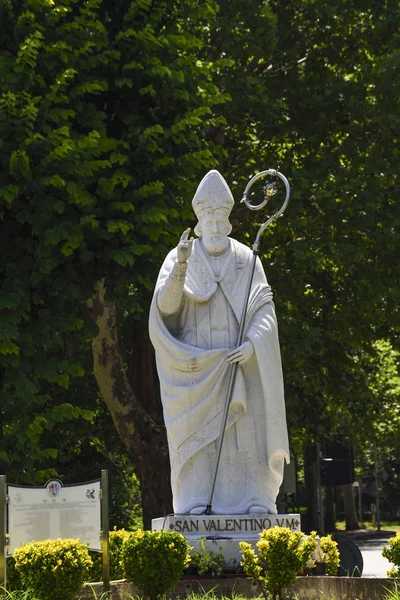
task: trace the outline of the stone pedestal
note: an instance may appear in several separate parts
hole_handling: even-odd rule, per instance
[[[181,533],[192,547],[200,548],[199,539],[205,537],[205,548],[210,551],[217,552],[221,549],[227,562],[232,558],[239,564],[241,559],[239,541],[245,541],[249,543],[255,548],[261,531],[277,526],[287,527],[294,531],[301,531],[300,514],[281,514],[277,515],[261,514],[257,515],[177,515],[158,518],[152,520],[152,530],[158,530],[173,531]]]

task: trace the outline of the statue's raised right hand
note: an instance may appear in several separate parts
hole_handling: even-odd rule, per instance
[[[191,228],[186,229],[181,236],[177,249],[177,259],[179,263],[183,263],[187,262],[191,254],[194,238],[192,237],[188,239]]]

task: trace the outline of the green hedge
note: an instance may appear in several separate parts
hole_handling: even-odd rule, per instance
[[[186,539],[179,533],[167,531],[135,531],[124,541],[122,549],[122,561],[125,573],[126,579],[138,587],[153,600],[161,597],[180,580],[184,570],[190,559],[188,552],[188,545]]]
[[[14,551],[15,568],[23,589],[30,589],[35,593],[39,600],[72,600],[88,577],[88,573],[92,563],[87,546],[82,544],[76,539],[57,539],[33,542],[21,546]]]
[[[382,550],[382,555],[390,561],[394,565],[387,572],[388,577],[400,578],[400,531],[398,531],[394,537],[388,540],[389,546],[384,546]]]
[[[109,536],[110,558],[110,579],[115,580],[124,579],[125,575],[121,561],[121,554],[123,543],[132,533],[122,529],[120,530],[115,530],[110,532]],[[90,554],[93,564],[89,571],[88,582],[97,582],[102,580],[102,565],[103,557],[102,553],[92,551]]]

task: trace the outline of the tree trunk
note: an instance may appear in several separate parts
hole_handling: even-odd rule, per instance
[[[149,402],[152,407],[151,414],[144,408],[147,404],[149,388],[138,388],[135,394],[125,371],[117,336],[116,303],[104,300],[105,289],[103,280],[98,283],[95,296],[88,304],[89,310],[99,329],[98,335],[93,339],[92,345],[95,377],[119,435],[132,457],[140,483],[142,502],[144,528],[151,528],[151,518],[164,516],[172,512],[172,497],[170,485],[170,467],[166,431],[164,425],[154,419],[156,402]],[[143,398],[141,403],[139,397],[143,392]]]
[[[342,485],[343,494],[344,508],[345,516],[346,530],[355,530],[360,529],[357,515],[354,491],[352,484]]]
[[[152,419],[158,424],[163,425],[163,412],[160,394],[160,389],[159,382],[156,370],[154,350],[149,337],[147,320],[138,321],[132,317],[129,317],[124,320],[120,344],[124,362],[126,365],[126,373],[133,392]]]
[[[329,532],[333,532],[336,530],[335,513],[335,490],[334,486],[327,486],[325,489],[325,515],[324,513],[325,521],[325,531]]]
[[[319,447],[317,444],[312,444],[306,443],[304,447],[304,458],[305,480],[307,500],[307,522],[303,528],[309,531],[315,530],[323,534],[322,510],[321,501],[321,480],[320,476]]]

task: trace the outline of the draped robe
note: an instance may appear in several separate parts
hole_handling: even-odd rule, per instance
[[[231,366],[226,361],[227,353],[236,347],[237,336],[253,254],[247,247],[229,237],[230,247],[221,272],[217,278],[199,240],[195,241],[188,263],[180,309],[174,314],[167,316],[160,311],[158,298],[171,275],[177,256],[176,248],[170,252],[163,264],[156,285],[150,312],[149,331],[155,349],[171,463],[171,482],[175,513],[186,514],[208,505],[217,443],[219,437]],[[275,502],[283,476],[283,461],[289,458],[281,363],[276,316],[271,293],[261,263],[257,257],[247,312],[244,337],[252,342],[255,352],[246,363],[239,366],[230,406],[213,501],[213,512],[217,514],[245,514],[250,511],[276,513]]]

